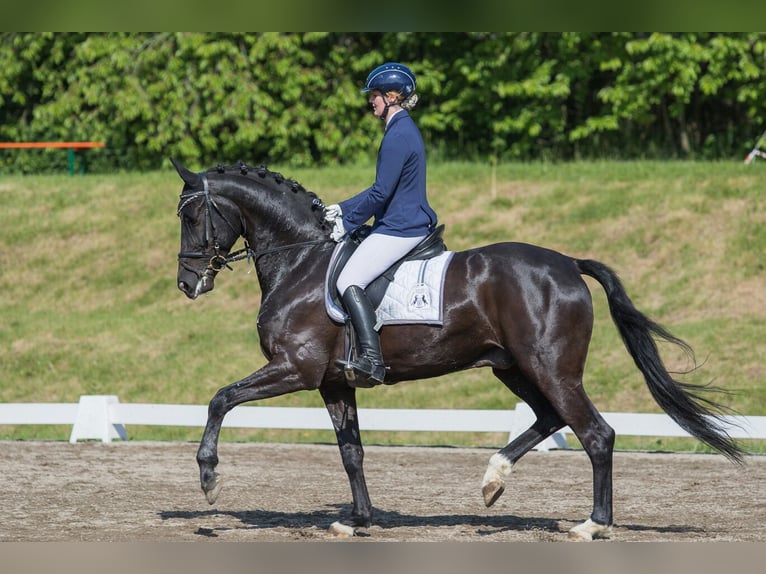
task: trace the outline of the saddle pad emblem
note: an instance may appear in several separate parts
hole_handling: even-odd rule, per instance
[[[411,313],[421,311],[430,307],[432,300],[429,288],[425,283],[425,272],[428,264],[428,260],[420,261],[420,268],[418,274],[418,281],[414,288],[410,290],[408,298],[408,311]]]
[[[431,301],[430,291],[426,285],[421,284],[416,286],[410,293],[409,299],[408,310],[412,312],[430,307]]]

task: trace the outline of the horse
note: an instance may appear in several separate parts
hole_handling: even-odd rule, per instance
[[[455,252],[445,275],[442,326],[412,324],[383,327],[380,342],[387,367],[386,384],[445,375],[470,368],[489,367],[502,384],[531,407],[536,422],[489,458],[482,484],[482,496],[488,508],[503,494],[512,466],[526,453],[557,431],[568,425],[580,442],[592,465],[593,501],[591,516],[567,532],[571,539],[609,538],[613,523],[612,474],[615,434],[591,401],[583,388],[583,374],[594,321],[591,293],[582,276],[593,277],[605,290],[612,319],[657,404],[685,430],[734,462],[741,463],[745,452],[727,433],[723,416],[724,406],[701,395],[710,386],[679,382],[668,373],[656,344],[659,339],[678,346],[693,358],[692,347],[636,309],[615,271],[598,261],[574,258],[547,248],[519,242],[503,242]],[[210,400],[206,425],[197,452],[201,489],[211,506],[221,492],[222,480],[217,472],[219,435],[225,415],[238,404],[304,390],[319,390],[334,429],[353,498],[352,512],[333,523],[349,535],[372,525],[373,510],[364,475],[364,451],[360,434],[355,390],[334,360],[344,355],[345,326],[331,320],[325,307],[324,281],[334,247],[321,199],[297,182],[263,166],[252,167],[242,162],[195,172],[170,159],[184,183],[177,210],[181,225],[181,247],[178,256],[177,287],[191,300],[213,289],[216,275],[231,263],[246,258],[254,264],[262,295],[257,324],[261,348],[268,362],[249,376],[220,388]],[[244,238],[245,249],[230,251],[239,237]]]

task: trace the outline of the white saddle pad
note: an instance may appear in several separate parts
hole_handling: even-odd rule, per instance
[[[399,324],[422,324],[443,325],[443,300],[444,278],[454,252],[446,251],[438,256],[427,260],[405,262],[399,267],[382,300],[376,311],[378,320],[376,328],[386,325]],[[326,291],[325,301],[328,314],[335,322],[343,323],[346,319],[346,313],[336,305]]]

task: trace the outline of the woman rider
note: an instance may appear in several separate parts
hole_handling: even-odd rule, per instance
[[[374,69],[368,76],[362,93],[368,93],[373,115],[385,122],[385,129],[378,153],[375,182],[368,188],[347,200],[328,206],[325,218],[335,225],[330,237],[339,242],[346,233],[352,233],[374,216],[371,234],[364,239],[349,260],[338,278],[337,287],[348,315],[356,331],[361,349],[355,360],[339,359],[335,362],[344,368],[351,367],[356,375],[354,386],[371,387],[384,381],[385,371],[378,334],[375,330],[376,318],[375,311],[364,290],[370,283],[411,250],[437,226],[437,215],[429,205],[426,194],[426,154],[420,131],[408,113],[417,103],[415,76],[406,65],[389,62]]]

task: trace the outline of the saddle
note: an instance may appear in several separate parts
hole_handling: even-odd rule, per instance
[[[446,251],[446,246],[443,240],[444,225],[442,224],[437,227],[409,252],[368,285],[365,290],[374,308],[378,307],[384,296],[389,285],[393,280],[397,269],[406,261],[430,259],[439,255]],[[371,232],[371,226],[365,224],[352,234],[348,234],[342,243],[336,258],[334,266],[328,271],[327,287],[334,303],[339,308],[344,308],[337,289],[337,278],[353,253],[361,243]]]

